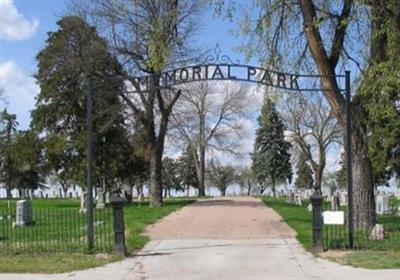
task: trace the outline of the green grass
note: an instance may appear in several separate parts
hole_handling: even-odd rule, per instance
[[[57,252],[85,252],[87,247],[87,239],[86,235],[87,223],[87,215],[84,213],[79,213],[79,208],[74,201],[60,200],[58,204],[56,200],[47,201],[43,200],[33,201],[33,214],[34,226],[24,227],[13,227],[12,224],[15,220],[15,206],[11,206],[10,209],[0,209],[0,214],[2,218],[0,221],[0,240],[0,251],[6,251],[9,253],[40,253],[48,251]],[[108,252],[112,250],[113,232],[112,209],[94,209],[95,233],[95,252]],[[6,218],[11,216],[11,219]]]
[[[118,256],[106,254],[96,255],[97,254],[90,255],[83,253],[68,253],[64,252],[58,253],[49,253],[28,252],[20,254],[11,254],[2,255],[0,252],[0,272],[35,273],[57,273],[90,268],[121,259]],[[143,233],[144,228],[150,224],[178,209],[194,201],[193,200],[183,199],[177,199],[175,200],[166,200],[162,207],[156,208],[150,207],[148,202],[144,202],[140,206],[136,204],[125,206],[124,212],[126,239],[127,250],[130,253],[143,247],[149,239]],[[79,204],[79,200],[59,199],[38,199],[33,201],[33,209],[37,209],[42,211],[67,212],[72,211],[78,215]],[[45,234],[47,239],[51,236],[55,237],[61,233],[66,237],[72,226],[66,227],[62,227],[62,231],[50,232],[43,227],[40,231],[41,224],[40,219],[34,227],[38,234]],[[85,224],[80,225],[82,231],[79,233],[82,238],[81,251],[85,251],[86,246]],[[0,207],[7,205],[6,201],[0,199]],[[64,223],[68,225],[65,221],[69,221],[67,217],[63,217]],[[14,230],[25,230],[20,228]],[[11,202],[15,205],[15,200]],[[86,215],[80,214],[84,217]],[[105,224],[111,224],[110,222]],[[63,244],[63,242],[58,243]]]
[[[296,238],[308,251],[311,247],[312,235],[312,220],[311,215],[306,208],[306,205],[302,206],[291,204],[280,198],[276,199],[268,197],[262,197],[263,201],[270,207],[279,213],[285,222],[297,233]]]
[[[103,265],[114,261],[121,260],[122,257],[115,255],[91,255],[79,253],[54,253],[50,254],[33,254],[0,256],[0,273],[62,273],[77,270],[86,269]]]
[[[331,260],[344,264],[359,267],[374,269],[379,269],[400,268],[400,250],[396,250],[399,248],[400,237],[397,231],[396,233],[397,235],[395,239],[391,240],[375,241],[369,241],[375,250],[340,251],[340,254],[325,255],[325,252],[323,256]],[[308,212],[306,208],[306,203],[302,206],[291,204],[282,199],[275,199],[268,197],[264,197],[263,200],[267,205],[279,213],[283,219],[297,234],[296,238],[308,251],[311,247],[312,235],[312,222],[311,213]],[[400,217],[386,215],[382,215],[378,217],[379,222],[384,224],[386,229],[397,227],[398,230],[400,222]],[[365,241],[365,239],[360,238],[359,242]],[[392,247],[397,249],[387,249]],[[343,241],[347,243],[347,239]]]
[[[347,252],[338,256],[329,256],[325,258],[342,264],[349,265],[354,267],[358,267],[372,269],[396,269],[400,268],[400,251],[369,251],[365,250],[359,251]]]

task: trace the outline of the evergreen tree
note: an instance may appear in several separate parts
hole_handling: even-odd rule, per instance
[[[32,128],[44,137],[45,152],[48,167],[51,168],[66,192],[69,185],[74,184],[85,185],[86,156],[86,109],[87,77],[91,77],[93,81],[94,149],[94,177],[98,187],[102,184],[114,185],[111,179],[120,174],[119,169],[125,168],[124,161],[126,154],[131,152],[126,126],[124,122],[124,108],[118,97],[118,93],[123,89],[122,81],[115,79],[120,67],[116,59],[109,54],[106,42],[99,37],[95,29],[76,16],[63,17],[58,23],[59,30],[55,32],[50,32],[44,49],[37,55],[38,65],[38,72],[36,76],[41,89],[37,101],[36,107],[32,113]],[[108,183],[103,181],[107,172]]]
[[[6,108],[0,114],[0,165],[0,183],[5,184],[7,198],[11,198],[11,190],[17,186],[16,181],[16,175],[17,171],[15,163],[12,156],[12,146],[16,136],[18,123],[16,119],[16,115],[8,113]]]
[[[16,183],[16,187],[19,191],[21,197],[25,197],[26,191],[46,188],[45,184],[46,182],[46,169],[44,164],[43,149],[43,143],[36,133],[30,130],[18,132],[12,145],[12,151],[11,153],[14,164],[15,162],[16,171],[14,179]]]
[[[187,195],[189,195],[189,188],[192,187],[197,189],[199,184],[198,176],[197,175],[197,171],[195,163],[195,159],[193,158],[192,153],[189,147],[186,147],[183,153],[179,159],[178,158],[180,168],[178,169],[180,170],[181,184],[187,188]]]
[[[290,156],[289,151],[291,144],[284,139],[284,126],[282,121],[276,110],[274,102],[267,98],[265,98],[261,111],[261,114],[258,118],[258,124],[259,126],[256,132],[256,137],[254,147],[254,152],[252,156],[253,163],[252,168],[260,185],[268,184],[269,180],[272,184],[272,191],[275,198],[276,195],[275,186],[278,182],[286,180],[286,179],[291,180],[292,172],[290,161]]]
[[[312,171],[307,161],[307,155],[305,155],[302,151],[299,156],[299,161],[297,164],[297,177],[295,183],[295,187],[299,189],[306,188],[312,188],[314,183],[313,177],[312,175]]]
[[[164,196],[171,196],[171,189],[175,189],[177,191],[183,191],[183,189],[181,186],[181,182],[179,162],[178,161],[174,159],[169,157],[165,157],[163,160],[163,180],[162,180],[164,187],[165,192]]]

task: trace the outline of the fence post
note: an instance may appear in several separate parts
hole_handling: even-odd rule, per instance
[[[123,209],[124,201],[121,197],[115,196],[114,196],[110,198],[110,202],[112,206],[113,210],[114,227],[115,241],[114,247],[114,251],[120,254],[125,256],[127,255],[125,241],[125,231],[124,220]]]
[[[313,229],[312,238],[313,236],[312,250],[314,253],[318,253],[323,251],[322,234],[323,222],[321,212],[321,207],[323,200],[323,198],[320,192],[321,191],[315,190],[313,194],[310,196],[310,200],[312,205],[312,231]]]

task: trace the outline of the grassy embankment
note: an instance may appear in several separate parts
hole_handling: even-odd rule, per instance
[[[334,261],[344,264],[359,267],[374,269],[379,269],[400,268],[400,250],[389,250],[369,250],[347,251],[342,251],[330,253],[323,253],[322,256]],[[262,198],[265,203],[279,213],[283,219],[291,228],[297,232],[297,240],[303,245],[305,249],[309,250],[311,247],[312,234],[311,230],[312,226],[311,215],[306,209],[306,205],[300,206],[288,203],[283,199],[268,198]],[[380,218],[380,222],[385,224],[400,223],[400,219],[395,219],[382,216]],[[391,203],[393,203],[393,197]]]
[[[83,253],[34,253],[13,255],[3,254],[0,253],[0,272],[4,273],[8,272],[23,273],[58,273],[84,269],[103,265],[110,262],[116,261],[122,258],[112,254],[97,254],[91,255]],[[131,253],[143,247],[149,239],[142,234],[146,226],[171,213],[193,201],[186,199],[178,199],[176,200],[166,200],[163,206],[158,208],[151,208],[146,201],[139,206],[135,204],[124,207],[127,251]],[[33,209],[47,209],[50,211],[55,208],[72,209],[79,210],[79,201],[71,199],[37,199],[33,201]],[[0,200],[0,206],[8,205],[6,200]],[[15,207],[15,201],[11,201],[11,207]]]

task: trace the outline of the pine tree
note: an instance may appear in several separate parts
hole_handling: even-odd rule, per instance
[[[179,162],[180,170],[181,184],[187,188],[187,195],[189,195],[189,188],[192,187],[198,189],[199,182],[196,168],[193,156],[189,147],[186,147],[183,153],[179,159],[178,162]]]
[[[314,182],[311,169],[307,162],[307,157],[302,151],[299,156],[299,161],[297,165],[297,176],[295,184],[296,189],[307,188],[312,188]]]
[[[11,190],[16,187],[16,183],[15,176],[17,171],[15,163],[12,156],[12,147],[17,133],[17,129],[18,123],[16,119],[16,115],[8,113],[6,108],[0,114],[0,178],[0,183],[3,183],[6,187],[7,198],[11,198]]]
[[[93,125],[94,151],[94,175],[97,185],[107,185],[105,178],[113,185],[109,179],[114,179],[117,174],[121,174],[118,169],[124,168],[126,153],[131,153],[126,126],[123,117],[124,108],[117,95],[122,89],[122,83],[114,78],[121,67],[115,58],[110,55],[105,40],[98,35],[95,29],[78,17],[74,16],[68,16],[63,18],[58,22],[59,30],[49,33],[45,48],[41,50],[37,56],[38,64],[38,71],[36,75],[40,88],[36,106],[32,113],[32,127],[38,134],[43,135],[48,168],[52,170],[65,192],[71,184],[85,185],[86,147],[86,101],[87,85],[86,80],[89,75],[93,80],[93,107],[94,121]]]
[[[279,182],[286,180],[286,179],[291,180],[292,172],[290,161],[290,156],[289,151],[291,144],[284,139],[284,125],[277,111],[276,110],[274,102],[267,98],[264,101],[258,121],[259,126],[256,132],[256,138],[254,146],[254,152],[252,156],[253,164],[252,168],[260,185],[265,185],[271,182],[274,197],[276,196],[275,185]]]

